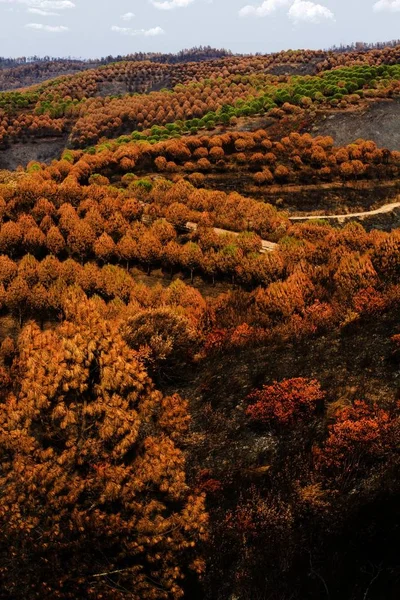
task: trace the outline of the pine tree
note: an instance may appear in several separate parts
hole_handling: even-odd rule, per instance
[[[34,324],[27,325],[19,340],[20,389],[17,395],[9,394],[0,419],[0,437],[2,502],[0,509],[0,592],[16,599],[67,599],[86,598],[114,600],[130,597],[137,600],[177,599],[183,597],[181,578],[189,566],[199,570],[201,563],[196,557],[195,545],[204,533],[206,521],[202,496],[192,495],[185,481],[185,459],[176,444],[187,426],[186,403],[179,398],[165,399],[153,386],[136,353],[127,346],[114,326],[99,316],[95,302],[78,295],[64,302],[65,321],[57,329],[42,331]]]

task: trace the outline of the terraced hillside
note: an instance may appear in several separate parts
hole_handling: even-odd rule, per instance
[[[261,127],[268,130],[270,137],[282,137],[283,133],[318,128],[322,118],[335,119],[357,118],[359,111],[371,110],[375,114],[376,100],[394,98],[398,93],[398,69],[396,65],[350,66],[321,72],[317,75],[269,75],[270,67],[283,61],[279,56],[233,57],[195,63],[171,64],[130,62],[117,63],[50,81],[23,91],[0,94],[0,147],[7,151],[0,154],[0,166],[12,168],[30,159],[42,160],[65,147],[85,147],[96,143],[103,137],[117,137],[123,134],[138,139],[138,132],[143,132],[144,138],[156,141],[174,135],[209,130],[219,127],[235,129],[243,127],[242,120],[247,121],[246,129],[252,127],[251,120],[262,116]],[[396,118],[396,103],[387,102],[386,110],[381,103],[379,122],[388,122],[383,128],[376,126],[370,137],[380,145],[394,147],[397,138],[389,124]],[[315,56],[295,56],[301,65],[315,60]],[[353,141],[350,127],[346,138]],[[391,55],[384,58],[391,63]]]
[[[263,56],[204,56],[196,62],[174,59],[123,60],[0,95],[0,491],[0,599],[207,600],[320,600],[397,600],[399,593],[400,408],[399,403],[400,335],[400,150],[396,127],[400,88],[400,50],[397,46],[356,52],[295,51]]]

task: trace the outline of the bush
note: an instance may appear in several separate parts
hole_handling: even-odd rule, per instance
[[[186,317],[169,308],[143,310],[128,320],[123,334],[129,346],[134,349],[146,348],[150,351],[149,356],[154,374],[159,375],[178,376],[181,366],[187,363],[193,355],[196,347],[196,332]]]
[[[274,424],[275,425],[290,425],[295,423],[295,421],[307,419],[315,412],[318,406],[324,398],[324,393],[321,389],[318,381],[302,378],[295,378],[277,382],[269,386],[265,386],[260,390],[254,392],[247,397],[251,403],[247,409],[246,414],[255,422],[264,425]]]

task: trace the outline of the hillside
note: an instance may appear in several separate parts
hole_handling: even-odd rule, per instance
[[[267,129],[272,137],[293,131],[302,131],[317,125],[324,116],[336,119],[354,118],[359,111],[371,110],[376,113],[372,106],[381,99],[392,99],[398,92],[397,57],[400,49],[396,47],[359,55],[355,53],[327,56],[320,52],[296,52],[262,56],[238,57],[234,56],[194,63],[169,63],[127,61],[108,65],[52,80],[25,90],[0,93],[0,168],[15,168],[23,161],[48,159],[52,154],[56,158],[64,147],[83,148],[98,143],[100,139],[141,132],[154,141],[179,133],[193,133],[218,126],[234,128],[243,126],[240,120],[266,115],[258,127]],[[380,145],[393,147],[390,118],[395,119],[395,108],[389,102],[387,108],[381,108],[380,120],[387,121],[378,137],[379,120],[370,138]],[[288,74],[273,75],[279,66],[289,69]],[[360,133],[352,126],[346,139],[352,141],[350,132]],[[339,135],[337,143],[342,145],[341,128],[337,127]]]
[[[126,600],[320,600],[398,600],[399,582],[400,312],[400,46],[378,48],[286,52],[245,57],[201,47],[178,55],[139,55],[93,65],[58,61],[2,68],[5,77],[32,84],[36,68],[38,83],[0,94],[0,487],[0,600]]]
[[[219,58],[232,54],[224,49],[219,50],[208,47],[200,47],[181,51],[177,54],[143,53],[131,54],[127,56],[105,57],[98,59],[86,60],[54,58],[47,57],[43,58],[33,57],[14,60],[0,57],[0,91],[5,91],[27,87],[51,79],[95,68],[115,62],[127,61],[140,62],[149,61],[158,63],[173,64],[177,63],[194,62]]]
[[[379,101],[366,106],[365,105],[351,112],[347,112],[331,114],[324,114],[320,120],[317,120],[312,129],[313,134],[324,135],[332,135],[338,145],[346,145],[357,139],[369,139],[373,140],[381,147],[385,147],[394,150],[398,149],[400,145],[400,133],[398,128],[398,124],[400,116],[400,103],[397,98],[393,102]]]

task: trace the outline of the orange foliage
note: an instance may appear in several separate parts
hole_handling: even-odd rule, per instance
[[[255,422],[265,425],[292,425],[302,420],[306,420],[315,413],[318,406],[324,398],[324,394],[320,388],[319,383],[315,380],[309,380],[301,378],[290,379],[268,386],[264,386],[261,390],[251,393],[247,398],[250,403],[246,411],[247,415]]]
[[[176,445],[187,428],[186,404],[176,396],[164,398],[156,391],[134,352],[127,347],[111,324],[99,317],[95,305],[81,297],[72,298],[64,304],[67,320],[56,330],[41,332],[36,325],[27,325],[19,341],[20,388],[17,394],[9,396],[1,417],[0,443],[3,453],[1,481],[3,502],[0,511],[2,547],[13,560],[1,560],[1,587],[19,597],[44,598],[66,598],[65,589],[70,590],[70,597],[119,599],[125,597],[125,589],[130,589],[136,599],[182,598],[181,569],[194,559],[196,542],[204,535],[206,523],[202,497],[191,494],[185,481],[183,455]]]

